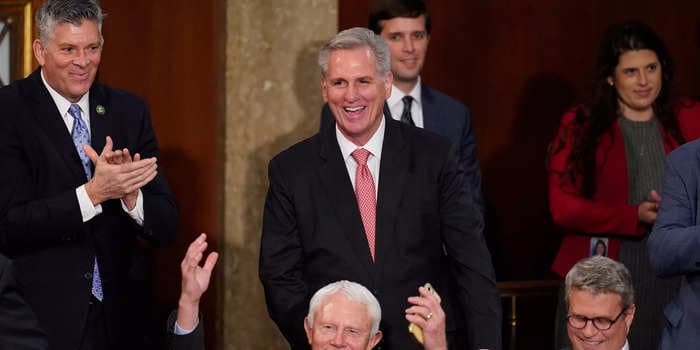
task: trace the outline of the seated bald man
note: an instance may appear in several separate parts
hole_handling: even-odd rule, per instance
[[[379,303],[372,293],[360,284],[348,281],[338,281],[327,285],[318,290],[311,299],[308,314],[304,321],[304,327],[310,345],[313,350],[329,348],[342,348],[352,350],[370,350],[382,339],[382,332],[378,330],[381,319],[381,309]],[[200,350],[204,349],[202,327],[198,319],[198,303],[208,284],[216,259],[211,252],[203,267],[198,266],[206,247],[205,237],[200,237],[197,241],[193,242],[183,262],[183,290],[178,311],[172,314],[168,328],[170,335],[169,348],[174,350],[178,349]],[[425,287],[420,287],[418,296],[409,297],[408,302],[412,305],[405,310],[406,326],[412,322],[423,328],[424,350],[447,350],[445,330],[445,314],[438,300]]]
[[[381,319],[381,311],[379,303],[372,293],[363,286],[357,283],[344,280],[328,284],[317,291],[310,300],[309,312],[304,322],[304,327],[310,345],[313,350],[331,348],[343,348],[353,350],[369,350],[379,343],[382,337],[382,332],[378,330]],[[447,349],[447,343],[445,333],[445,315],[438,301],[426,288],[420,287],[418,296],[409,297],[408,301],[411,305],[406,311],[406,320],[416,324],[422,328],[424,333],[424,349],[429,350]]]
[[[635,313],[634,291],[630,272],[624,265],[606,257],[597,256],[579,261],[567,274],[565,281],[566,303],[568,307],[567,324],[568,335],[574,350],[588,349],[605,350],[630,350],[627,338]],[[646,344],[632,344],[639,347]]]

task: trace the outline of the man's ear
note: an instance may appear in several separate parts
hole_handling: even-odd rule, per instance
[[[325,104],[326,103],[328,102],[327,83],[326,80],[324,76],[322,76],[320,80],[321,89],[322,93],[322,96]]]
[[[387,99],[390,97],[392,89],[393,79],[393,73],[390,71],[389,71],[386,77],[384,84],[386,99]]]
[[[382,338],[382,333],[381,331],[377,331],[371,338],[369,344],[369,349],[373,349],[379,342]]]
[[[629,330],[633,321],[636,309],[636,308],[635,304],[631,304],[627,309],[625,313],[624,320],[627,326],[627,330],[629,333]]]
[[[33,51],[34,55],[38,62],[40,66],[43,66],[45,62],[44,57],[44,48],[42,42],[38,38],[33,41],[32,46]]]
[[[304,322],[304,327],[307,337],[309,344],[312,344],[312,329],[309,323],[308,317],[305,317]]]

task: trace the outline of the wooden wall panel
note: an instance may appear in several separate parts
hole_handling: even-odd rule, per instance
[[[223,76],[224,2],[219,0],[208,1],[168,0],[138,1],[103,0],[101,4],[108,14],[103,27],[105,43],[100,70],[100,80],[108,84],[143,96],[149,105],[161,152],[159,165],[165,172],[180,211],[179,231],[175,244],[156,249],[150,254],[157,313],[154,322],[154,334],[162,334],[165,313],[177,305],[180,288],[179,264],[188,245],[200,232],[208,232],[212,249],[221,250],[222,202],[223,184],[223,132],[221,127],[223,111]],[[214,281],[204,300],[203,311],[206,316],[207,348],[216,348],[219,317],[216,306],[221,295]],[[222,279],[215,276],[215,281]]]
[[[672,0],[659,7],[659,2],[622,0],[612,2],[599,0],[580,2],[549,0],[525,2],[515,0],[479,1],[442,0],[428,2],[433,20],[433,31],[423,76],[425,82],[468,104],[472,112],[483,176],[483,188],[488,205],[487,224],[487,237],[494,258],[499,280],[539,279],[552,277],[549,267],[562,237],[551,222],[548,209],[545,163],[546,147],[555,134],[561,114],[570,106],[588,99],[592,67],[601,35],[608,25],[628,19],[639,19],[647,22],[660,33],[669,47],[675,62],[674,92],[680,95],[698,95],[700,88],[698,63],[700,59],[699,43],[700,3]],[[340,0],[339,29],[366,24],[367,13],[360,13],[359,8],[369,9],[368,1]],[[348,11],[351,3],[357,7]]]

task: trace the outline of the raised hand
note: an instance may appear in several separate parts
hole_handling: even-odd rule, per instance
[[[109,164],[116,164],[114,165],[129,163],[133,161],[138,161],[141,159],[140,154],[136,153],[133,158],[133,160],[128,149],[124,148],[121,150],[115,150],[110,153],[103,153],[105,158]],[[136,204],[138,197],[138,188],[131,192],[126,194],[121,198],[125,205],[129,210],[133,210]]]
[[[408,302],[413,305],[405,310],[406,313],[405,317],[408,321],[416,324],[423,329],[424,349],[429,350],[447,350],[445,318],[445,313],[436,297],[426,288],[422,286],[419,289],[419,296],[413,296],[408,298]]]
[[[218,253],[214,252],[209,253],[202,267],[199,264],[208,245],[206,241],[206,234],[202,233],[198,238],[189,245],[187,252],[181,263],[181,272],[182,276],[181,289],[177,318],[177,322],[180,327],[184,329],[193,329],[197,324],[199,309],[199,303],[203,294],[208,288],[210,282],[212,270],[216,264],[218,257]]]
[[[131,158],[128,154],[124,155],[124,150],[112,151],[113,144],[111,139],[108,135],[104,148],[99,155],[89,144],[83,146],[86,153],[95,166],[94,175],[86,185],[86,191],[94,206],[110,199],[123,198],[129,209],[133,209],[138,191],[142,187],[149,183],[157,174],[157,161],[155,157],[143,159],[137,154],[132,161],[126,161],[125,157]],[[133,201],[131,206],[129,201]]]

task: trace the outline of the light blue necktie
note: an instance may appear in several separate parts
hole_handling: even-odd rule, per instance
[[[90,160],[83,149],[83,145],[90,144],[90,136],[85,123],[81,117],[81,110],[79,105],[75,104],[71,104],[68,113],[74,118],[74,122],[71,134],[73,141],[81,160],[88,181],[92,175],[92,171],[90,165]],[[103,293],[99,270],[96,258],[95,260],[92,277],[92,293],[94,297],[101,301],[103,300]]]

